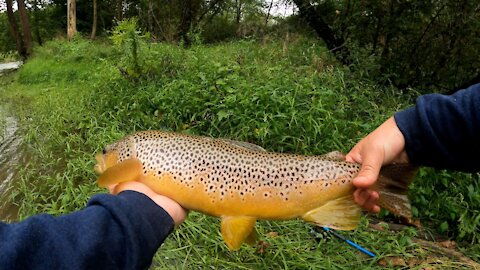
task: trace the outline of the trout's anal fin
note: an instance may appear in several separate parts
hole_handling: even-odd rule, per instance
[[[238,250],[243,243],[248,240],[250,243],[255,234],[254,227],[256,220],[256,218],[244,216],[235,217],[229,216],[225,216],[221,218],[221,233],[224,240],[230,250]]]
[[[305,221],[314,223],[318,225],[340,230],[352,230],[356,228],[360,220],[361,212],[360,206],[355,203],[352,194],[347,196],[341,197],[334,200],[330,201],[323,205],[306,213],[302,217]]]
[[[100,187],[107,187],[111,185],[123,182],[139,180],[140,176],[141,178],[143,166],[139,159],[134,158],[130,158],[119,163],[109,168],[102,173],[97,182]]]

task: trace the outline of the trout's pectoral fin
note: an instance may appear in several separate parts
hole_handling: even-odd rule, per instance
[[[361,212],[361,208],[355,203],[352,195],[340,197],[306,213],[302,217],[305,221],[315,223],[316,225],[328,227],[335,229],[342,230],[352,230],[356,228],[360,220]]]
[[[230,250],[238,250],[245,241],[249,242],[253,242],[255,237],[254,224],[255,226],[256,219],[252,217],[241,216],[239,217],[226,216],[221,218],[221,233],[223,238],[227,245]]]
[[[130,158],[109,168],[102,173],[97,182],[100,187],[107,187],[111,185],[123,182],[132,181],[138,180],[142,174],[143,166],[139,159],[134,158]]]

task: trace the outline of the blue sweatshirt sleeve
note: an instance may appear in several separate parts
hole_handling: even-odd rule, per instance
[[[398,127],[405,137],[405,148],[411,163],[418,165],[434,167],[438,169],[450,169],[468,172],[480,172],[480,83],[463,90],[459,91],[452,95],[428,94],[418,98],[415,106],[406,110],[396,113],[394,117]]]
[[[12,224],[0,223],[0,269],[144,269],[148,268],[155,253],[174,227],[174,221],[164,210],[143,194],[133,191],[125,191],[116,196],[107,194],[97,195],[92,198],[85,209],[67,215],[56,217],[44,214],[33,216],[21,222]]]

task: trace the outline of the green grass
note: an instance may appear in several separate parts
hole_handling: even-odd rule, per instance
[[[413,97],[404,95],[391,87],[381,87],[360,79],[345,68],[338,65],[316,41],[299,37],[290,43],[288,51],[283,50],[284,43],[275,41],[263,44],[247,41],[240,41],[209,46],[200,45],[185,49],[170,45],[140,43],[138,54],[141,73],[131,72],[128,49],[79,39],[73,42],[53,41],[36,50],[33,57],[14,75],[1,78],[0,97],[15,105],[15,112],[20,118],[30,158],[21,171],[17,189],[10,200],[20,206],[20,218],[43,212],[58,215],[81,209],[93,194],[106,192],[95,186],[94,154],[113,141],[136,130],[155,129],[173,130],[186,133],[243,140],[258,144],[270,151],[320,154],[334,150],[347,151],[361,138],[396,111],[413,103]],[[343,233],[380,256],[376,259],[370,259],[336,239],[321,238],[318,242],[310,232],[311,226],[300,221],[272,222],[262,221],[257,224],[258,237],[267,244],[261,253],[257,247],[244,246],[239,252],[229,252],[220,237],[218,219],[191,212],[188,220],[171,235],[154,258],[153,269],[201,268],[240,269],[382,269],[379,259],[398,256],[408,261],[414,258],[421,260],[411,267],[418,270],[424,267],[465,268],[469,266],[443,256],[438,256],[412,242],[417,232],[412,228],[396,234],[367,230],[368,219],[363,219],[359,230]],[[479,262],[478,187],[478,176],[422,170],[412,193],[416,214],[433,229],[458,238],[461,250]],[[267,236],[274,231],[278,236]]]

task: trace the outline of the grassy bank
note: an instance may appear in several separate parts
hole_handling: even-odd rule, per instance
[[[244,41],[208,46],[200,45],[185,49],[170,45],[141,43],[135,68],[128,47],[91,42],[80,39],[73,42],[54,41],[36,50],[34,56],[14,75],[2,78],[0,97],[9,102],[19,116],[32,159],[22,170],[19,187],[10,201],[19,204],[21,218],[37,213],[63,214],[83,207],[92,194],[104,192],[95,185],[94,154],[107,144],[136,130],[159,129],[249,141],[260,145],[270,151],[321,154],[332,150],[348,151],[357,141],[396,111],[411,104],[414,100],[389,87],[380,87],[357,78],[346,69],[337,65],[318,42],[297,37],[288,44],[274,41],[262,43]],[[261,249],[246,246],[237,252],[229,252],[221,240],[217,219],[191,212],[189,219],[169,237],[155,257],[153,268],[198,268],[273,269],[277,268],[356,269],[384,268],[380,260],[387,258],[401,258],[415,268],[429,267],[469,268],[467,264],[431,252],[413,241],[417,233],[413,228],[396,233],[373,231],[368,228],[368,220],[364,219],[359,230],[343,233],[380,256],[371,260],[335,239],[312,235],[310,226],[300,221],[276,222],[260,221],[257,227],[260,238],[267,245]],[[474,219],[479,215],[478,176],[422,170],[412,194],[417,217],[422,218],[434,231],[438,229],[469,242],[461,243],[462,251],[479,261],[478,226]],[[452,209],[450,213],[441,213],[446,206]],[[465,221],[462,229],[454,222]],[[452,186],[456,182],[456,192],[449,192]],[[430,179],[440,183],[432,188]],[[445,204],[445,198],[453,201]]]

